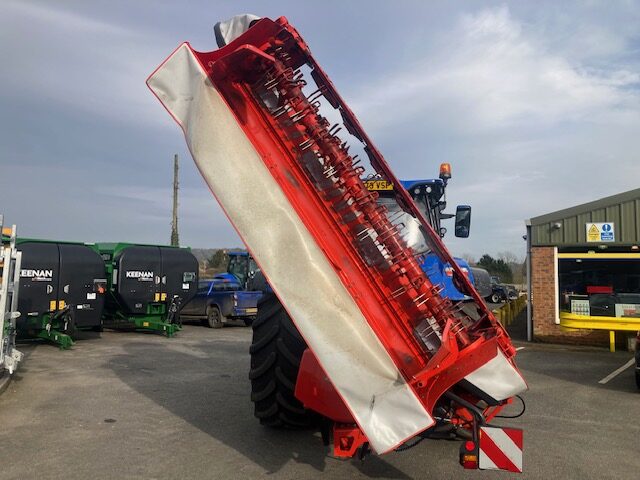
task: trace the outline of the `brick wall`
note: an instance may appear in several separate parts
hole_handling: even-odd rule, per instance
[[[608,332],[587,330],[564,331],[555,322],[557,293],[555,289],[554,247],[532,247],[531,263],[532,267],[532,293],[533,315],[533,331],[535,340],[539,341],[604,346],[608,346]]]

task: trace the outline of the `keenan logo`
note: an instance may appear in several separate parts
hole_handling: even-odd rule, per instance
[[[125,273],[125,277],[128,278],[135,278],[139,280],[140,281],[152,281],[154,277],[154,272],[152,271],[126,271]]]
[[[34,281],[51,281],[53,276],[53,270],[49,269],[21,269],[20,274],[20,278],[30,278]]]

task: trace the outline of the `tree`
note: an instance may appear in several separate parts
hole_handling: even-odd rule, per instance
[[[510,265],[513,264],[519,264],[523,261],[519,259],[517,255],[510,251],[501,251],[503,252],[498,252],[497,257],[499,259]]]
[[[477,263],[477,266],[483,268],[488,271],[490,275],[499,277],[501,282],[510,283],[512,282],[513,278],[511,267],[502,259],[495,259],[488,254],[484,254]]]
[[[480,258],[477,263],[477,267],[478,266],[485,269],[491,273],[492,270],[494,270],[495,263],[495,259],[488,254],[483,254]]]
[[[524,283],[524,279],[526,275],[526,263],[523,259],[512,252],[508,251],[498,252],[498,259],[502,260],[510,267],[512,274],[512,282],[519,284]],[[524,273],[523,275],[523,265],[524,267]]]
[[[228,261],[228,255],[224,249],[218,249],[211,255],[207,261],[207,268],[220,271],[225,269],[227,265]]]

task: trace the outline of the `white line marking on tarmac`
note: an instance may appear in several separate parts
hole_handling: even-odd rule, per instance
[[[517,351],[519,351],[524,349],[527,347],[522,346],[521,347],[517,347],[516,350]]]
[[[630,367],[635,363],[635,359],[632,358],[625,364],[608,375],[599,381],[598,383],[603,385],[607,383],[625,370]]]

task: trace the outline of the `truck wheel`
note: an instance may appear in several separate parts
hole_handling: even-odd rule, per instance
[[[257,318],[253,323],[253,340],[250,348],[251,366],[249,377],[251,381],[251,399],[254,404],[254,414],[261,424],[272,427],[303,428],[314,426],[316,416],[304,407],[294,394],[298,372],[302,355],[307,346],[280,302],[274,294],[265,294],[259,302]]]
[[[493,293],[495,294],[492,294],[490,299],[492,303],[498,304],[496,303],[501,303],[501,298],[497,293]]]
[[[217,306],[210,306],[207,310],[207,326],[210,328],[218,329],[223,327],[223,318],[221,313]]]

